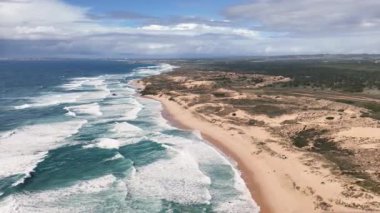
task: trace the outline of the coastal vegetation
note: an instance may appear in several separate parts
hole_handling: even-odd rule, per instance
[[[312,57],[301,56],[297,56],[285,58],[281,57],[264,57],[237,59],[196,60],[186,63],[187,67],[192,67],[198,69],[205,69],[206,66],[208,71],[230,71],[246,73],[252,73],[272,75],[279,75],[292,78],[293,80],[276,86],[288,88],[294,88],[305,87],[310,88],[329,89],[348,92],[362,92],[366,89],[380,89],[380,63],[378,63],[378,55],[371,56],[361,55],[355,56],[327,56],[321,55]]]
[[[295,153],[302,153],[314,163],[304,162],[311,169],[310,173],[319,173],[319,168],[328,168],[337,180],[345,182],[342,193],[343,199],[350,198],[370,199],[380,194],[380,158],[378,145],[379,139],[376,133],[380,126],[380,92],[379,88],[380,66],[371,59],[360,59],[350,60],[325,60],[317,59],[265,60],[239,59],[191,60],[171,63],[182,66],[175,71],[142,79],[146,87],[141,91],[141,95],[151,95],[168,100],[181,106],[214,125],[220,126],[234,134],[242,135],[249,134],[244,128],[262,128],[274,137],[269,141],[253,139],[252,144],[260,149],[253,154],[267,153],[283,160],[288,159],[286,152],[271,148],[271,143],[276,143]],[[380,209],[380,202],[352,203],[338,199],[334,202],[322,200],[316,194],[316,209],[322,203],[329,208],[335,204],[358,209],[367,210]],[[370,135],[355,133],[353,127],[360,127]],[[316,167],[316,163],[323,164]],[[324,180],[320,184],[327,184]]]

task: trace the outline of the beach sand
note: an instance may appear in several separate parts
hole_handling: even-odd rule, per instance
[[[184,81],[194,83],[187,78],[197,79],[197,73],[171,73],[136,82],[134,86],[147,98],[155,99],[163,105],[163,116],[177,127],[190,130],[198,130],[202,135],[204,139],[235,162],[253,198],[258,204],[263,212],[364,212],[380,210],[380,197],[367,189],[361,187],[357,184],[360,179],[346,175],[337,166],[322,155],[304,148],[295,147],[292,143],[291,137],[298,134],[307,128],[307,130],[330,128],[331,134],[325,137],[334,138],[341,146],[362,152],[368,153],[372,152],[372,147],[377,145],[376,137],[369,139],[363,139],[359,138],[354,141],[346,131],[348,126],[359,126],[378,130],[376,122],[369,118],[358,118],[362,109],[342,104],[324,100],[286,96],[268,96],[242,92],[221,88],[213,90],[208,83],[197,84],[189,89],[187,85],[183,88]],[[257,105],[261,100],[284,103],[296,103],[301,106],[296,110],[291,110],[278,116],[252,114],[240,107],[241,99],[247,106],[253,99]],[[354,155],[363,162],[376,162],[376,155],[365,155]],[[212,79],[225,74],[213,73],[205,75],[199,73],[201,79]],[[270,82],[276,77],[266,76],[266,80]],[[303,110],[303,106],[315,108],[312,110]],[[369,145],[371,149],[366,150],[359,148]],[[231,74],[232,84],[237,74]],[[266,112],[270,113],[273,108],[268,108]],[[170,81],[170,86],[162,83]],[[375,159],[366,159],[371,156]],[[214,97],[210,95],[213,91]],[[329,120],[328,116],[334,118]]]
[[[190,111],[185,109],[175,102],[171,101],[165,96],[147,96],[161,102],[164,108],[163,113],[164,117],[180,128],[195,130],[199,130],[204,138],[225,154],[237,162],[237,165],[247,186],[250,191],[253,198],[259,205],[262,212],[320,212],[322,209],[315,209],[315,198],[311,196],[312,192],[300,192],[303,186],[295,186],[294,179],[299,179],[302,183],[303,175],[309,175],[306,179],[308,184],[315,187],[320,185],[327,191],[331,190],[329,193],[334,194],[334,188],[329,187],[328,183],[321,185],[325,180],[319,175],[313,175],[308,169],[299,162],[297,156],[290,157],[293,153],[287,153],[286,164],[283,159],[277,157],[253,154],[256,150],[255,148],[244,135],[232,133],[219,126],[209,123]],[[251,133],[253,133],[256,139],[267,140],[267,133],[253,129]],[[337,210],[343,211],[348,209],[337,207]],[[333,185],[337,183],[329,183]]]

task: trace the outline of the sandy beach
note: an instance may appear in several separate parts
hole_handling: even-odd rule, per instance
[[[257,150],[250,142],[246,135],[240,134],[236,134],[232,131],[228,131],[224,128],[210,123],[197,116],[190,111],[185,109],[175,102],[167,100],[169,97],[147,96],[161,102],[164,108],[163,113],[164,117],[177,127],[190,130],[199,130],[204,138],[230,158],[237,162],[238,168],[241,172],[242,177],[251,193],[252,197],[259,205],[262,212],[320,212],[323,210],[315,208],[314,189],[321,193],[320,200],[332,196],[339,196],[337,182],[328,182],[329,171],[321,171],[321,174],[315,174],[299,161],[297,154],[282,150],[283,156],[278,157],[258,155],[253,154]],[[262,129],[252,129],[248,132],[259,140],[268,140],[269,133]],[[339,206],[335,206],[334,210],[338,212],[352,212],[352,210]],[[297,181],[302,184],[298,186]],[[276,148],[282,149],[280,146]],[[358,210],[354,212],[362,212]]]
[[[242,155],[236,152],[242,150],[231,150],[228,146],[228,141],[232,141],[237,139],[224,133],[223,130],[211,126],[207,123],[197,118],[193,115],[179,106],[168,101],[164,98],[159,98],[154,96],[147,97],[161,102],[163,106],[162,114],[164,118],[168,120],[172,125],[182,129],[189,130],[199,130],[203,138],[213,146],[215,147],[225,155],[230,158],[237,163],[238,168],[241,173],[241,175],[247,186],[250,192],[252,197],[260,206],[260,210],[263,212],[273,212],[272,208],[267,201],[261,191],[261,186],[254,177],[254,173],[247,164]]]
[[[242,177],[245,181],[250,191],[253,198],[260,206],[261,212],[301,212],[312,208],[312,203],[302,199],[295,203],[288,200],[289,196],[289,191],[285,191],[281,192],[281,187],[276,186],[277,181],[270,181],[277,177],[277,175],[270,175],[275,171],[271,168],[266,166],[262,159],[256,158],[252,155],[252,148],[242,135],[235,135],[231,134],[220,127],[213,125],[206,121],[204,121],[174,102],[170,101],[165,97],[150,96],[148,97],[161,102],[164,107],[163,116],[175,125],[181,128],[195,130],[199,130],[204,138],[211,143],[226,155],[230,157],[237,162],[238,169],[241,171]],[[256,135],[260,138],[264,135]]]
[[[376,209],[379,202],[379,197],[373,193],[356,185],[354,180],[333,169],[327,161],[317,154],[302,151],[289,145],[289,139],[284,136],[290,133],[302,131],[302,127],[325,126],[333,124],[339,134],[334,136],[337,140],[341,140],[342,145],[348,146],[346,142],[350,132],[346,133],[343,126],[338,128],[339,125],[346,124],[339,121],[331,121],[322,117],[343,107],[324,100],[315,101],[323,108],[327,106],[334,111],[309,112],[289,113],[273,118],[265,115],[251,115],[244,110],[236,109],[222,103],[205,101],[199,103],[199,97],[190,93],[178,93],[175,89],[153,95],[144,95],[144,97],[159,101],[163,106],[163,116],[175,126],[184,129],[200,131],[204,139],[235,162],[253,198],[261,208],[261,212],[365,212]],[[240,93],[225,89],[218,89],[214,94],[222,93],[232,100],[247,99],[247,94]],[[182,84],[186,87],[208,89],[211,85],[208,81],[196,82]],[[219,106],[224,110],[228,109],[229,114],[221,116],[214,113],[208,113],[199,109],[211,109]],[[370,119],[362,118],[355,123],[362,126],[374,126],[374,129],[363,128],[370,130],[378,130],[375,122]],[[341,113],[333,116],[341,116],[340,120],[347,119],[357,114],[359,109],[346,107],[345,111],[347,118],[343,118]],[[170,79],[174,82],[183,83],[184,78],[169,75],[162,78]],[[148,80],[135,85],[140,91],[152,82]],[[290,120],[298,120],[297,125],[283,125]],[[258,125],[246,125],[246,121],[254,120]],[[312,104],[309,99],[305,99],[305,104]],[[274,97],[278,100],[282,100],[287,97]],[[297,102],[304,100],[297,98]],[[193,101],[199,104],[192,105]],[[274,79],[268,76],[268,80]],[[376,143],[375,139],[369,139]]]

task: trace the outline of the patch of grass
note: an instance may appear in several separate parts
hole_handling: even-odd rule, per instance
[[[334,101],[338,102],[348,104],[364,108],[369,110],[370,111],[369,113],[365,112],[362,113],[361,117],[370,117],[374,119],[380,120],[380,103],[372,101],[372,102],[355,101],[351,100],[344,100],[341,99],[337,100]]]
[[[355,101],[351,100],[337,99],[334,101],[347,104],[352,104],[350,105],[355,104]]]
[[[204,106],[197,108],[197,112],[204,114],[208,114],[206,115],[213,114],[218,114],[221,110],[222,112],[223,108],[219,106]]]
[[[262,126],[266,123],[265,122],[256,120],[254,119],[250,119],[247,124],[251,126]]]
[[[293,124],[297,124],[298,123],[297,120],[283,120],[285,121],[281,122],[281,124],[288,125],[288,124],[292,125]]]
[[[152,85],[148,85],[139,93],[143,96],[148,95],[157,95],[159,92],[160,90],[161,89]]]
[[[246,109],[249,113],[256,114],[264,114],[271,118],[279,116],[286,114],[287,114],[291,111],[288,109],[287,109],[273,105],[256,105],[254,106],[249,108],[248,110]]]
[[[322,134],[326,132],[326,130],[319,130],[312,128],[310,129],[308,129],[300,131],[300,132],[291,138],[293,142],[293,146],[294,145],[297,147],[301,148],[312,145],[316,139],[318,139]]]
[[[277,100],[267,99],[229,99],[225,101],[236,108],[241,109],[249,113],[254,114],[263,114],[268,116],[269,117],[275,117],[290,113],[292,111],[291,107],[282,107],[280,102],[275,101]]]
[[[224,97],[228,97],[228,95],[224,92],[213,92],[212,94],[216,97],[223,98]]]
[[[370,110],[373,116],[373,117],[377,117],[375,118],[380,119],[380,103],[374,102],[368,102],[363,104],[363,107]]]
[[[349,150],[338,147],[336,143],[327,137],[323,135],[329,131],[325,130],[308,129],[301,131],[292,138],[293,144],[294,145],[300,148],[311,147],[309,150],[310,151],[318,153],[324,156],[327,160],[331,162],[340,170],[342,174],[350,176],[359,179],[357,182],[358,185],[366,189],[379,194],[380,192],[380,183],[372,179],[369,174],[363,171],[359,165],[355,164],[353,157],[353,152]]]

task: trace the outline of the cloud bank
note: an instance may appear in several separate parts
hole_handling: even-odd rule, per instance
[[[220,20],[213,20],[202,17],[180,17],[170,16],[163,18],[159,18],[129,11],[116,11],[105,14],[94,14],[91,9],[68,4],[60,0],[1,0],[0,5],[0,57],[181,57],[214,56],[268,55],[289,54],[340,53],[380,53],[380,2],[376,0],[357,1],[353,0],[260,0],[244,2],[225,9]],[[122,21],[137,21],[138,25],[126,25]]]
[[[300,0],[257,0],[243,4],[234,6],[225,10],[225,15],[230,18],[255,22],[259,24],[262,29],[273,31],[283,31],[298,34],[313,33],[313,35],[334,34],[345,34],[354,32],[358,33],[372,31],[379,31],[380,23],[380,1],[376,0],[367,0],[363,1],[351,0],[308,0],[304,1]]]

